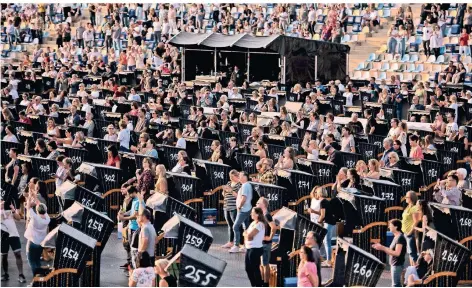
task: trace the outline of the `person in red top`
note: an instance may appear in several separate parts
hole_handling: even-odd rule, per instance
[[[467,29],[465,28],[462,29],[462,34],[460,35],[459,42],[459,54],[462,55],[466,56],[468,48],[469,35],[467,33]]]
[[[27,117],[25,111],[20,111],[19,114],[19,122],[24,123],[29,125],[33,125],[32,124],[31,120]]]
[[[123,51],[122,51],[119,58],[119,64],[122,66],[123,70],[126,69],[127,65],[127,56],[125,52]]]
[[[120,164],[121,160],[116,147],[117,146],[111,145],[107,148],[108,150],[108,158],[106,164],[106,165],[111,166],[118,168],[120,168]]]

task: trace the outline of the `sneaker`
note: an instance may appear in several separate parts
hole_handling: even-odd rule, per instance
[[[9,279],[9,274],[3,274],[1,277],[1,281],[8,281]]]
[[[26,281],[25,276],[22,274],[20,274],[18,278],[18,281],[21,283],[25,283]]]
[[[239,247],[239,253],[245,253],[246,252],[246,248],[245,247],[241,247],[240,249]]]
[[[229,242],[227,243],[223,245],[222,244],[222,248],[224,248],[228,249],[232,247],[233,247],[233,243]]]
[[[229,253],[238,253],[240,252],[240,248],[238,246],[234,246],[230,248]]]

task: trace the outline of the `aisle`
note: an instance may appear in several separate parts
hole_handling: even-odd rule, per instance
[[[219,226],[210,228],[214,238],[214,242],[210,249],[209,253],[214,256],[226,261],[228,265],[222,278],[218,286],[223,287],[249,287],[250,285],[244,269],[244,254],[240,253],[234,254],[227,253],[227,249],[220,248],[227,240],[227,231],[225,226]],[[102,287],[128,287],[128,280],[122,271],[119,266],[123,264],[126,256],[121,240],[117,239],[115,231],[110,238],[102,255],[101,282]],[[9,253],[9,267],[10,281],[0,283],[2,287],[26,287],[32,278],[31,271],[26,260],[25,248],[26,244],[24,237],[21,237],[23,264],[27,283],[21,284],[17,281],[18,274],[13,253]],[[379,287],[386,287],[390,286],[390,275],[388,271],[384,271],[378,284]],[[323,268],[322,272],[323,282],[331,277],[332,269]],[[17,223],[19,234],[24,236],[24,222]]]

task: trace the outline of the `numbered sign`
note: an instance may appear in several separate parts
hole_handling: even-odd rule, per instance
[[[78,275],[81,274],[85,266],[86,259],[90,258],[92,252],[96,245],[96,240],[75,228],[72,227],[66,224],[61,224],[49,233],[41,244],[45,248],[55,248],[56,250],[53,266],[56,270],[66,268],[78,269]]]
[[[164,153],[165,159],[164,165],[170,170],[177,164],[178,160],[178,152],[182,150],[184,150],[183,149],[171,146],[164,145],[160,146],[162,147]]]
[[[334,174],[335,166],[330,162],[320,160],[318,161],[302,159],[298,159],[298,166],[301,170],[309,173],[314,175],[316,184],[321,186],[329,183],[333,183],[336,175]]]
[[[103,139],[97,139],[99,138],[93,140],[97,143],[97,145],[98,147],[101,152],[103,159],[107,159],[108,147],[111,146],[115,146],[117,149],[118,151],[119,146],[119,142],[105,140]]]
[[[205,160],[206,160],[210,159],[213,152],[213,151],[211,147],[213,141],[214,141],[213,139],[209,139],[199,138],[198,140],[198,144],[199,150],[201,154],[201,158]]]
[[[295,151],[297,156],[298,155],[303,155],[304,151],[301,147],[301,145],[302,139],[299,138],[286,136],[285,139],[285,146],[288,147],[292,147]]]
[[[238,124],[238,131],[239,131],[238,135],[240,138],[240,143],[242,143],[246,142],[246,141],[249,136],[251,136],[252,130],[256,126],[248,124]]]
[[[242,171],[244,171],[251,175],[257,173],[256,164],[260,159],[260,157],[254,155],[242,153],[238,153],[237,155],[237,159]]]
[[[181,250],[183,246],[187,244],[205,252],[207,252],[209,248],[213,241],[213,237],[211,231],[195,222],[188,219],[178,214],[176,214],[162,226],[162,230],[165,234],[164,235],[165,238],[169,238],[176,239],[173,248],[173,256]]]
[[[384,116],[386,120],[391,120],[392,118],[396,118],[396,109],[394,104],[389,104],[383,103],[382,106],[382,108],[384,112]]]
[[[315,177],[313,174],[307,173],[302,171],[294,170],[289,170],[290,174],[290,178],[293,185],[295,189],[297,195],[297,199],[299,199],[305,196],[309,195],[314,186],[316,186]]]
[[[470,261],[470,257],[471,253],[470,250],[458,242],[435,230],[427,226],[426,238],[434,242],[434,255],[432,269],[434,269],[435,273],[444,272],[448,271],[457,273],[463,266],[466,261]]]
[[[362,142],[358,142],[358,148],[363,160],[367,163],[370,159],[377,159],[377,155],[379,154],[379,146],[378,146],[375,144],[368,143]]]
[[[415,191],[419,191],[418,190],[416,179],[418,173],[405,170],[395,169],[390,169],[384,168],[381,170],[385,170],[390,172],[391,178],[394,182],[402,187],[404,195],[405,193],[411,190]]]
[[[444,144],[444,150],[447,151],[455,153],[457,153],[457,157],[458,159],[462,159],[464,156],[464,146],[463,142],[457,142],[449,141],[445,141]]]
[[[354,287],[354,286],[365,287],[374,287],[376,286],[385,267],[384,263],[373,255],[346,241],[342,238],[338,237],[337,244],[337,255],[335,259],[334,270],[335,279],[333,279],[333,284],[337,286]]]
[[[238,133],[227,131],[220,131],[220,130],[216,132],[218,132],[219,138],[225,150],[229,149],[230,147],[230,138],[233,137],[238,137]]]
[[[183,202],[187,201],[187,200],[199,198],[203,196],[202,191],[198,189],[200,180],[199,178],[188,175],[181,173],[177,173],[167,172],[167,175],[172,176],[168,180],[169,191],[171,196]]]
[[[272,212],[276,211],[280,209],[286,204],[284,200],[284,195],[286,192],[286,188],[280,186],[267,184],[256,182],[250,182],[253,188],[253,207],[259,198],[259,197],[263,197],[267,199],[269,203],[268,212]]]
[[[191,245],[185,245],[179,255],[180,258],[179,287],[215,287],[217,286],[226,267],[226,262],[212,256],[200,250],[195,248]],[[177,257],[171,261],[177,260]]]
[[[422,160],[421,163],[423,172],[424,182],[425,186],[427,187],[432,184],[436,182],[438,178],[440,178],[443,173],[442,163],[435,161],[426,160]]]
[[[383,153],[385,149],[384,149],[383,145],[383,141],[385,138],[385,136],[377,135],[368,135],[368,140],[370,144],[372,144],[376,145],[379,149],[379,153]]]
[[[72,169],[76,170],[82,163],[83,162],[85,162],[87,155],[87,150],[83,149],[74,148],[68,147],[63,147],[66,156],[71,158],[72,164]]]
[[[32,160],[31,161],[33,171],[37,176],[39,178],[44,181],[50,179],[50,175],[56,172],[58,166],[56,161],[55,160],[37,157],[27,157]]]
[[[122,170],[118,168],[110,166],[87,162],[83,162],[78,169],[79,172],[92,177],[95,178],[99,185],[100,186],[99,191],[105,193],[110,190],[120,188],[121,186]],[[92,187],[88,185],[88,181],[86,181],[86,187]],[[89,189],[92,190],[96,189]]]
[[[105,212],[105,203],[103,198],[100,193],[95,193],[75,183],[70,181],[66,181],[56,188],[56,195],[60,195],[62,200],[63,210],[67,209],[74,204],[75,200],[81,204],[90,208],[101,212]]]
[[[229,165],[197,159],[193,159],[194,164],[196,172],[196,176],[201,179],[203,179],[203,185],[205,189],[210,190],[214,189],[223,185],[227,184],[229,180],[229,171],[232,169]]]
[[[439,161],[442,165],[444,173],[455,169],[456,165],[456,161],[457,159],[458,153],[452,152],[451,151],[437,150],[437,153]]]
[[[401,186],[397,184],[390,181],[366,178],[363,182],[363,191],[369,192],[370,191],[377,197],[385,200],[385,208],[395,208],[399,209],[397,213],[392,213],[393,211],[388,214],[388,220],[393,219],[400,217],[403,209],[401,200],[404,196]]]
[[[283,155],[284,151],[286,147],[277,145],[267,144],[268,152],[268,157],[274,161],[274,163],[278,163],[277,162]]]
[[[78,229],[82,232],[100,242],[100,246],[101,250],[104,248],[111,234],[114,229],[114,222],[108,217],[102,213],[78,202],[74,202],[68,209],[64,210],[62,214],[64,218],[68,221],[72,223],[73,227]]]
[[[349,169],[351,168],[355,168],[357,162],[362,158],[360,154],[345,152],[338,152],[341,153],[343,162],[345,167]]]

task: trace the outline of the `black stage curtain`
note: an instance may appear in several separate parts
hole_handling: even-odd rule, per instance
[[[214,51],[204,51],[186,50],[185,63],[185,79],[188,81],[195,80],[197,75],[210,75],[210,73],[214,68]]]

